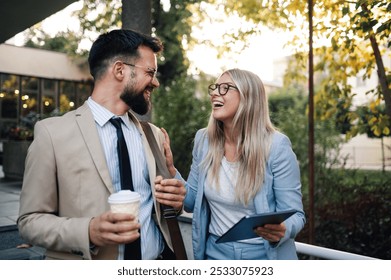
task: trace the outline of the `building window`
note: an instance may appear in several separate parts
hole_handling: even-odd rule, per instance
[[[19,93],[19,77],[15,75],[0,74],[0,110],[1,110],[0,114],[2,119],[12,119],[16,120],[17,118],[18,105]]]
[[[15,75],[5,74],[0,74],[0,138],[8,138],[8,133],[11,128],[16,126],[18,121],[19,101],[19,90],[20,80],[19,76]]]
[[[81,106],[88,98],[91,94],[91,90],[92,88],[90,84],[80,83],[78,83],[77,86],[77,106]]]
[[[31,117],[34,115],[38,115],[39,113],[39,101],[38,103],[39,97],[39,88],[38,79],[34,77],[22,77],[22,85],[20,94],[21,106],[21,117]]]
[[[42,79],[42,93],[41,106],[42,118],[50,117],[51,116],[56,114],[56,108],[58,107],[57,102],[57,81],[54,80]]]
[[[91,93],[92,86],[89,82],[62,81],[43,78],[30,77],[0,73],[0,139],[7,139],[10,129],[20,125],[32,128],[37,120],[56,115],[61,115],[76,108],[84,103]]]
[[[60,114],[62,114],[74,109],[75,109],[75,104],[76,100],[75,95],[75,83],[73,82],[65,81],[61,81],[60,84],[60,104],[59,108]]]

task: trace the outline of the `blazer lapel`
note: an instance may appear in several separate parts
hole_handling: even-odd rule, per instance
[[[138,120],[134,115],[129,112],[129,117],[135,124],[138,129],[142,135],[142,140],[146,159],[148,168],[152,194],[155,211],[154,218],[155,216],[155,221],[158,225],[169,247],[173,250],[173,246],[169,232],[168,224],[163,217],[160,205],[156,200],[154,188],[154,182],[156,175],[156,164],[154,156],[147,139],[145,134]]]
[[[87,147],[95,165],[96,169],[105,185],[111,193],[114,192],[111,179],[107,165],[103,149],[100,142],[99,137],[93,115],[86,101],[83,105],[76,110],[76,121],[79,127],[85,141]]]
[[[151,180],[151,186],[153,186],[156,175],[156,163],[151,149],[149,145],[148,141],[139,121],[130,111],[128,114],[130,119],[136,126],[139,131],[142,135],[142,142],[144,149],[146,159],[149,172],[150,182]]]
[[[151,188],[154,204],[155,208],[156,216],[160,225],[161,221],[161,215],[160,206],[158,205],[157,204],[155,196],[154,187],[154,182],[156,175],[156,163],[151,149],[149,145],[148,141],[139,121],[131,112],[128,112],[129,117],[130,119],[136,126],[142,135],[142,142],[147,163]]]

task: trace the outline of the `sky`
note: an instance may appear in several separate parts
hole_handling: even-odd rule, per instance
[[[223,69],[235,67],[246,69],[254,72],[260,76],[263,81],[272,81],[276,79],[273,75],[273,61],[288,54],[288,52],[283,46],[287,38],[280,34],[267,29],[263,29],[260,35],[250,39],[249,43],[249,47],[238,53],[233,53],[225,55],[220,59],[217,58],[217,51],[214,49],[201,44],[196,46],[194,49],[188,52],[188,57],[191,62],[190,72],[196,73],[198,69],[210,75],[218,76]],[[73,30],[77,30],[79,26],[77,20],[69,20],[70,12],[81,8],[81,2],[75,2],[63,10],[49,17],[41,23],[45,31],[53,35],[59,31]],[[233,29],[235,24],[243,24],[237,19],[231,17],[229,21],[206,23],[202,24],[203,28],[194,30],[192,35],[199,39],[209,39],[215,41],[222,37],[224,33]],[[17,45],[23,45],[24,41],[23,31],[11,39],[6,42]],[[219,10],[213,10],[209,12],[211,19],[218,17]],[[83,48],[89,49],[91,42],[82,42]],[[169,1],[162,0],[164,8],[169,9]]]

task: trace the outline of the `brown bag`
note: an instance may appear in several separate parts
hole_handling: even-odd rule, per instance
[[[165,218],[169,228],[169,231],[175,255],[177,260],[187,260],[186,252],[183,240],[180,229],[178,223],[176,210],[171,207],[162,204],[163,217]],[[162,176],[164,178],[172,178],[172,177],[167,168],[165,159],[160,150],[157,143],[151,128],[148,122],[140,122],[152,151],[153,152],[157,167],[157,174]]]

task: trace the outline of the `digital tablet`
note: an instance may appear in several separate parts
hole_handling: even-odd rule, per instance
[[[272,212],[266,213],[247,216],[244,217],[225,233],[220,237],[216,241],[216,243],[220,243],[232,241],[235,241],[259,237],[254,231],[254,228],[268,224],[280,224],[288,218],[297,212],[296,210],[284,210],[286,211]]]

